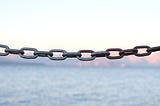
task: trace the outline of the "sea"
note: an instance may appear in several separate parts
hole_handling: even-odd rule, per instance
[[[160,106],[160,72],[159,68],[119,68],[97,67],[84,67],[64,66],[64,67],[33,65],[15,65],[0,65],[0,106]]]

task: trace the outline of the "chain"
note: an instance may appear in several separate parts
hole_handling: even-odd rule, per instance
[[[104,50],[106,51],[102,51],[84,50],[80,50],[77,52],[68,52],[62,49],[53,49],[49,51],[39,51],[35,48],[26,47],[19,49],[11,49],[6,45],[4,45],[0,44],[0,56],[6,56],[10,54],[13,54],[18,55],[22,58],[29,59],[34,59],[38,57],[47,57],[52,60],[64,60],[68,58],[76,58],[82,61],[90,61],[100,57],[105,57],[109,59],[120,59],[124,57],[125,56],[134,55],[138,57],[147,56],[148,56],[153,52],[155,52],[160,51],[160,46],[154,47],[150,47],[145,45],[141,46],[136,46],[132,49],[124,49],[124,50],[120,48],[111,48]],[[31,52],[30,54],[28,53]],[[142,51],[143,49],[143,53]]]

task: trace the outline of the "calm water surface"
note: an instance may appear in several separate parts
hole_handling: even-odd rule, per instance
[[[57,67],[34,66],[34,65],[30,66],[24,65],[20,66],[16,65],[7,65],[3,66],[0,66],[0,106],[159,106],[160,102],[160,69],[144,69],[140,68],[128,69],[122,68],[118,69],[114,69],[99,67]]]

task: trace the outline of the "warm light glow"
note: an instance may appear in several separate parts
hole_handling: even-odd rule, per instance
[[[51,0],[41,0],[37,2],[30,0],[25,1],[11,0],[1,1],[0,4],[1,17],[0,18],[0,39],[2,44],[6,44],[14,48],[20,48],[24,46],[29,46],[34,47],[39,49],[48,50],[55,48],[65,49],[71,51],[76,51],[80,49],[104,50],[111,47],[131,48],[137,45],[144,45],[155,46],[159,45],[160,33],[160,16],[159,12],[160,8],[160,1],[147,1],[143,0],[140,2],[139,0],[129,1],[123,0],[119,1],[119,0],[112,1],[108,0],[104,1],[93,1],[89,0],[81,1],[67,1],[63,0],[59,1]]]
[[[154,53],[150,56],[145,58],[149,64],[160,64],[160,57],[159,59],[160,55],[159,53]]]

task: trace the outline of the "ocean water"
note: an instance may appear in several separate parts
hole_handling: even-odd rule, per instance
[[[160,70],[157,68],[146,69],[144,68],[120,68],[94,67],[52,67],[32,65],[0,65],[0,106],[160,106]]]

